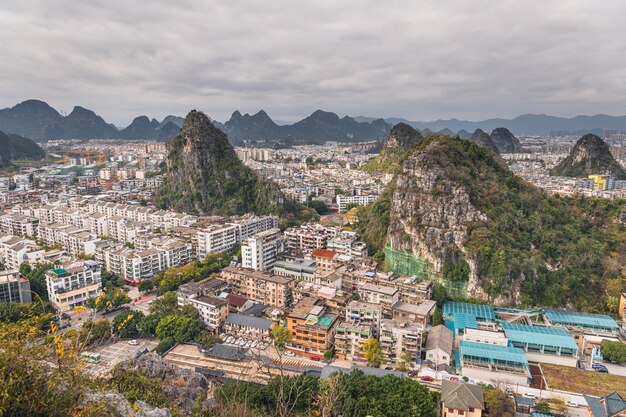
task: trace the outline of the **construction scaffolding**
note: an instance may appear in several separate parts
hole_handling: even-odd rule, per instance
[[[455,299],[465,299],[467,296],[468,281],[453,281],[445,280],[441,275],[434,271],[431,264],[426,260],[407,251],[396,250],[387,245],[385,248],[385,261],[387,269],[400,274],[406,275],[415,276],[422,280],[430,280],[445,287],[448,295]]]

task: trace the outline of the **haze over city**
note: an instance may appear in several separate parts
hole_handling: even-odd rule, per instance
[[[119,126],[127,126],[135,115],[144,114],[160,119],[167,114],[183,115],[194,107],[220,121],[226,121],[234,109],[252,113],[264,108],[274,119],[293,122],[319,108],[350,116],[403,117],[414,121],[453,117],[471,120],[536,113],[564,116],[603,113],[617,115],[626,114],[626,27],[623,23],[626,7],[623,1],[471,1],[392,2],[362,1],[296,3],[288,1],[257,2],[249,1],[106,1],[78,2],[32,0],[0,4],[0,92],[0,108],[31,98],[41,99],[69,114],[75,104],[87,107]]]

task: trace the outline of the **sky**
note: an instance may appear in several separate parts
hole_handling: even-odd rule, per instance
[[[0,0],[0,109],[31,98],[42,99],[60,111],[69,113],[75,104],[92,109],[108,121],[124,127],[138,114],[161,119],[167,114],[184,115],[191,109],[202,110],[216,120],[225,121],[235,109],[252,114],[264,108],[274,120],[296,121],[319,109],[352,116],[399,117],[420,121],[451,118],[478,120],[493,117],[512,117],[529,112],[571,117],[580,114],[626,114],[626,2],[622,0],[583,1],[577,0],[457,0],[317,1],[159,0]]]

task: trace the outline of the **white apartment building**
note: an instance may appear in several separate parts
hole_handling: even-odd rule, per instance
[[[101,284],[101,273],[99,264],[94,261],[84,261],[53,269],[46,272],[46,284],[49,298],[54,308],[61,312],[69,311],[75,307],[84,304],[90,298],[96,297],[101,294],[102,289]]]
[[[20,265],[23,263],[34,265],[44,259],[44,251],[41,247],[37,245],[35,241],[29,239],[11,235],[0,236],[0,258],[4,268],[11,270],[19,270]]]
[[[231,252],[238,241],[237,238],[237,227],[234,225],[215,225],[212,227],[198,230],[198,248],[197,253],[198,259],[202,261],[206,256],[209,253]]]
[[[414,360],[421,355],[422,338],[424,329],[420,324],[409,322],[401,322],[384,318],[381,322],[380,337],[379,339],[384,359],[388,361],[395,362],[401,359],[404,353],[409,353]]]
[[[282,249],[282,242],[280,230],[277,228],[273,228],[266,231],[255,234],[245,239],[242,244],[241,251],[243,267],[253,269],[259,271],[271,271]]]
[[[278,227],[278,217],[273,215],[257,216],[250,214],[248,214],[235,219],[231,219],[228,224],[236,226],[237,239],[240,243],[247,238],[258,233],[266,231]]]
[[[378,195],[355,195],[351,196],[345,195],[336,195],[336,202],[339,208],[340,212],[344,212],[347,208],[348,205],[355,204],[364,206],[374,201],[378,198]]]
[[[35,237],[37,232],[37,228],[38,220],[27,216],[15,213],[0,215],[0,231],[11,235]]]
[[[191,297],[189,300],[192,306],[197,309],[203,322],[212,330],[218,329],[223,324],[227,317],[229,312],[229,308],[228,301],[223,298],[201,295],[199,296]]]

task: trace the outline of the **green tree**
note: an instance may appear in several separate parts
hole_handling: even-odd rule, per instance
[[[167,351],[173,347],[176,343],[175,339],[171,337],[160,340],[156,348],[155,349],[156,353],[161,354],[165,353]]]
[[[150,335],[156,335],[156,329],[160,321],[164,316],[163,314],[159,313],[151,313],[144,318],[140,324],[140,328],[143,333]]]
[[[105,311],[109,311],[117,308],[131,301],[131,299],[123,290],[119,289],[115,289],[111,290],[103,289],[102,293],[92,301],[93,307],[98,312]]]
[[[444,324],[443,314],[441,308],[437,307],[436,306],[432,319],[432,325],[435,326],[439,325]]]
[[[82,340],[84,340],[88,343],[95,343],[109,339],[111,336],[111,322],[107,319],[101,319],[96,321],[88,321],[84,322],[81,328],[80,332]]]
[[[183,316],[174,316],[172,315],[163,317],[159,322],[156,329],[156,334],[159,340],[170,338],[174,339],[177,342],[192,342],[199,336],[203,328],[202,322]]]
[[[120,338],[134,338],[141,334],[141,326],[145,317],[142,312],[130,310],[126,310],[117,315],[112,322],[112,330],[115,335]]]
[[[288,341],[291,340],[291,335],[288,329],[281,326],[277,326],[271,329],[271,336],[273,340],[275,348],[280,351],[284,350]]]
[[[620,342],[615,342],[607,340],[603,340],[601,343],[601,353],[604,359],[616,363],[622,363],[626,362],[626,345]]]
[[[369,366],[374,367],[379,367],[382,362],[382,350],[379,343],[377,339],[369,338],[364,342],[363,347],[365,353],[365,357]]]
[[[140,282],[138,286],[138,290],[142,292],[146,292],[152,290],[154,287],[154,283],[150,280],[144,280]]]
[[[410,366],[413,362],[413,355],[409,352],[404,352],[401,356],[399,361],[398,362],[398,369],[402,372],[408,372],[410,368]]]
[[[485,417],[512,417],[515,413],[515,405],[512,399],[502,390],[491,386],[483,386],[483,395],[485,406]]]
[[[175,292],[165,292],[161,297],[154,299],[150,307],[150,313],[158,313],[164,315],[174,315],[179,313],[178,306],[178,298]]]
[[[541,401],[534,406],[534,411],[544,414],[550,414],[552,411],[550,404],[546,401]]]

